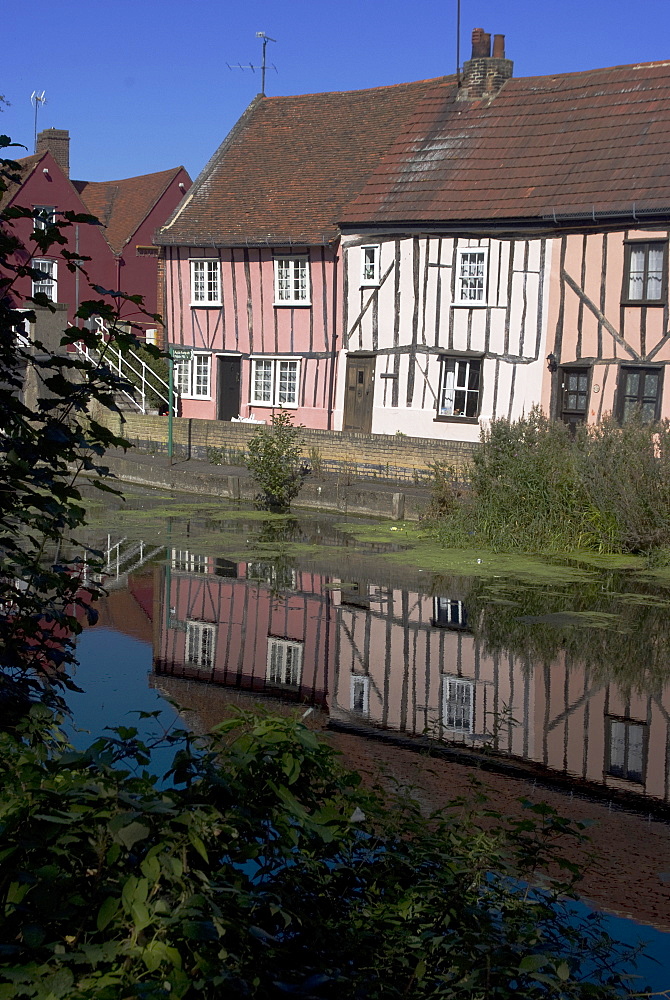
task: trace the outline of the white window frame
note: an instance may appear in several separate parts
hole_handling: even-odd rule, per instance
[[[191,307],[208,307],[221,305],[221,273],[220,260],[215,258],[190,259]]]
[[[45,293],[51,302],[57,302],[57,274],[58,268],[57,261],[44,258],[36,258],[31,261],[30,267],[45,271],[45,277],[42,281],[33,279],[32,284],[32,297],[41,292]]]
[[[369,244],[360,246],[361,254],[361,287],[379,286],[380,281],[380,256],[381,248],[379,244]]]
[[[186,620],[185,663],[204,669],[213,669],[215,662],[217,625],[195,620]]]
[[[445,628],[463,629],[467,628],[467,613],[465,605],[461,600],[451,598],[444,596],[434,596],[433,619],[437,626]]]
[[[311,306],[311,298],[310,262],[307,255],[281,255],[274,258],[274,306]]]
[[[174,387],[182,399],[211,399],[211,366],[212,354],[203,352],[194,352],[189,361],[174,361]]]
[[[34,230],[44,230],[48,224],[54,224],[56,220],[56,210],[55,206],[39,205],[35,205],[33,208],[33,213],[43,216],[42,218],[34,218]]]
[[[269,684],[293,689],[301,687],[302,677],[304,642],[268,636],[266,677]]]
[[[461,357],[453,355],[443,355],[440,360],[441,366],[438,400],[437,417],[468,421],[478,421],[481,409],[483,386],[483,357]],[[470,377],[474,364],[478,368],[478,385],[476,389],[470,388]],[[456,412],[457,394],[464,394],[464,405],[461,412]],[[476,405],[473,413],[468,413],[468,403],[474,398]]]
[[[474,709],[475,685],[472,680],[456,676],[443,675],[443,701],[442,722],[443,728],[453,733],[472,733],[474,726]]]
[[[364,675],[352,673],[350,681],[350,711],[358,716],[369,717],[369,697],[370,679],[369,675]],[[357,702],[360,702],[360,707],[357,707]]]
[[[288,357],[262,356],[251,356],[251,371],[250,404],[254,406],[277,407],[296,409],[299,405],[300,379],[300,358]],[[295,366],[295,377],[294,381],[295,389],[292,399],[286,397],[286,380],[281,377],[288,372],[288,366]],[[262,371],[270,376],[262,379],[260,386],[261,392],[257,394],[259,383],[258,376],[262,365]]]
[[[488,247],[463,247],[456,250],[454,306],[481,307],[488,305]]]
[[[173,570],[180,572],[195,574],[207,574],[209,571],[209,557],[198,553],[193,553],[189,550],[182,550],[173,548],[171,554],[171,565]]]

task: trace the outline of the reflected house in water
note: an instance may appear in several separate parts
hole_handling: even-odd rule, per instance
[[[480,622],[470,621],[465,594],[423,594],[364,582],[347,582],[269,562],[233,562],[174,548],[167,566],[156,572],[161,612],[155,616],[155,672],[326,708],[332,720],[438,740],[497,758],[510,758],[533,777],[576,779],[585,790],[597,786],[615,796],[624,791],[670,804],[668,753],[670,695],[666,688],[635,694],[561,650],[544,663],[505,649],[491,649]]]
[[[184,550],[172,549],[168,565],[158,572],[157,588],[162,597],[154,660],[155,672],[268,694],[316,705],[325,704],[328,678],[327,665],[331,662],[334,639],[332,600],[323,576],[259,562],[236,563]]]

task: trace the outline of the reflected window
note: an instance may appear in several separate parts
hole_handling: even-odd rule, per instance
[[[444,690],[443,707],[443,724],[445,728],[455,732],[468,733],[473,732],[474,702],[474,682],[462,678],[445,676],[443,680]]]
[[[608,753],[607,774],[613,777],[620,778],[639,783],[644,783],[647,725],[643,723],[625,719],[608,718],[606,721]]]
[[[367,585],[356,581],[341,583],[341,605],[348,605],[365,609],[370,609],[370,598]]]
[[[188,663],[203,668],[212,668],[214,664],[214,656],[216,636],[216,625],[197,621],[186,621],[186,659]]]
[[[370,680],[369,676],[352,674],[351,676],[350,705],[351,712],[361,716],[369,716],[369,688]]]
[[[262,561],[247,562],[247,576],[249,580],[263,583],[275,591],[290,590],[295,590],[297,586],[297,576],[295,568]]]
[[[465,605],[462,601],[440,596],[436,596],[433,600],[433,617],[432,622],[433,626],[446,628],[459,629],[464,629],[468,628],[468,624],[467,611]]]
[[[207,556],[193,553],[187,550],[172,549],[171,564],[173,569],[178,571],[199,574],[204,574],[208,572],[209,564],[209,559]]]
[[[300,686],[302,675],[303,649],[303,643],[272,637],[268,637],[267,667],[267,679],[269,683],[280,686],[296,688]]]

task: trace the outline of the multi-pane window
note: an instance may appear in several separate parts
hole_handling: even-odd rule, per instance
[[[646,740],[647,725],[643,723],[626,720],[608,718],[608,750],[607,773],[612,776],[640,783],[644,782]]]
[[[40,276],[33,277],[32,284],[32,296],[41,293],[45,294],[50,301],[57,302],[57,265],[56,261],[43,259],[33,259],[30,266],[40,272]]]
[[[462,304],[474,306],[486,304],[488,250],[480,248],[458,250],[456,259],[455,304]]]
[[[55,223],[56,213],[55,207],[51,206],[39,206],[35,205],[33,209],[34,217],[34,226],[35,230],[44,230],[46,226]]]
[[[465,679],[445,676],[443,680],[443,724],[445,728],[457,732],[470,733],[473,729],[474,701],[474,682]]]
[[[210,398],[211,372],[211,354],[193,354],[190,360],[174,362],[174,385],[176,390],[183,398]]]
[[[630,367],[622,366],[619,375],[617,402],[618,415],[621,422],[625,423],[637,418],[647,422],[652,422],[659,419],[660,413],[662,382],[662,368]]]
[[[442,361],[441,381],[438,402],[438,416],[476,419],[479,413],[481,386],[481,359],[444,357]]]
[[[362,266],[361,281],[362,285],[379,285],[380,263],[380,245],[368,245],[361,247],[361,262]]]
[[[283,639],[268,637],[267,666],[267,680],[272,684],[290,687],[300,687],[302,675],[303,649],[303,643]]]
[[[214,667],[216,634],[216,625],[195,621],[186,621],[186,661],[190,664],[205,668],[210,668]]]
[[[252,363],[251,394],[251,403],[272,406],[298,406],[299,360],[294,360],[267,358],[253,358]]]
[[[219,305],[221,301],[220,276],[220,264],[218,260],[205,259],[203,260],[191,260],[190,264],[191,270],[191,302],[195,305]]]
[[[193,553],[187,550],[172,549],[171,562],[173,569],[182,572],[204,574],[208,572],[209,566],[209,556]]]
[[[275,271],[275,305],[289,305],[293,304],[310,305],[310,289],[308,261],[306,257],[281,257],[274,260]]]
[[[462,601],[440,596],[434,597],[433,619],[432,624],[441,627],[459,629],[466,629],[468,624],[466,607]]]
[[[632,242],[627,245],[626,270],[624,282],[624,301],[642,304],[659,304],[665,301],[666,242]]]
[[[566,423],[574,425],[585,421],[587,413],[589,389],[589,368],[561,368],[561,419]]]
[[[365,716],[369,716],[369,692],[370,678],[366,675],[351,674],[350,704],[350,708],[352,712],[358,715]]]

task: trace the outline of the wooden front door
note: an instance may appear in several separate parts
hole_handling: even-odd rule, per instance
[[[241,359],[237,357],[218,356],[217,386],[217,420],[229,421],[240,414],[241,394]]]
[[[361,357],[349,356],[347,360],[346,385],[343,430],[371,433],[373,402],[375,362],[374,356]]]

